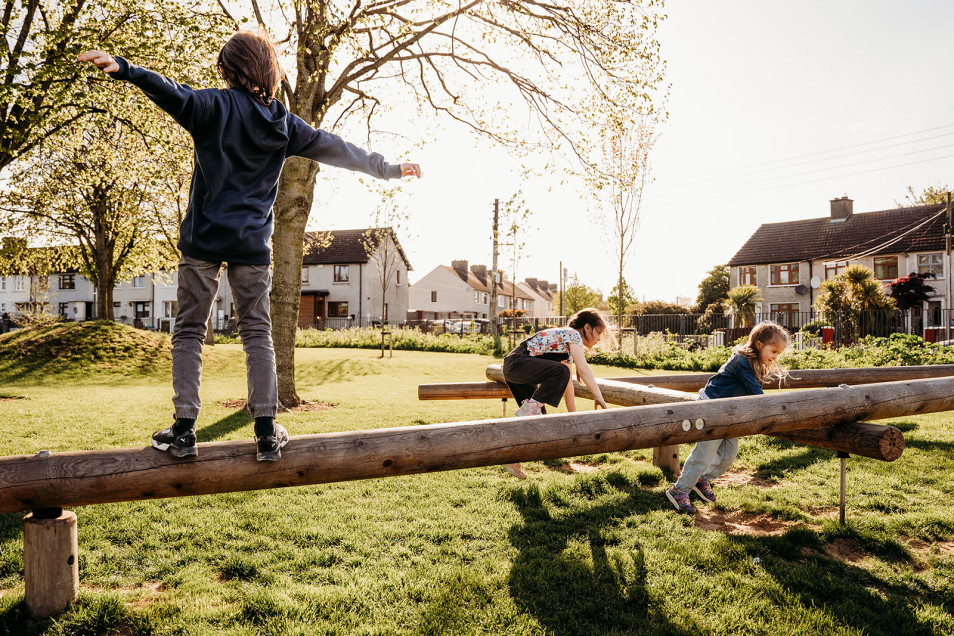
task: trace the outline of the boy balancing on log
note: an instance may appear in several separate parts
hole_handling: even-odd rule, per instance
[[[173,333],[172,366],[175,424],[152,435],[152,446],[177,458],[197,457],[195,426],[201,404],[199,397],[203,345],[223,263],[227,263],[228,280],[235,297],[237,324],[246,356],[249,407],[254,417],[258,461],[277,461],[289,438],[286,430],[275,422],[278,401],[276,372],[269,308],[272,214],[280,174],[286,157],[297,156],[385,179],[422,175],[415,163],[389,164],[379,154],[367,152],[335,135],[316,129],[290,112],[274,97],[283,75],[274,46],[263,32],[239,31],[228,40],[218,56],[217,69],[229,88],[196,90],[102,51],[87,51],[77,59],[90,62],[111,77],[132,83],[190,133],[194,141],[195,156],[188,208],[180,229],[177,301],[180,306]]]

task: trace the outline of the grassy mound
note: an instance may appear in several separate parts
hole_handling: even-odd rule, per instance
[[[30,377],[51,376],[86,376],[100,374],[131,376],[147,374],[169,366],[171,358],[171,340],[168,335],[149,332],[110,322],[97,321],[93,322],[63,323],[21,330],[0,336],[0,378],[9,381]]]

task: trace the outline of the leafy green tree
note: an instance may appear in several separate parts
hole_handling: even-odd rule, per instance
[[[186,187],[192,168],[191,143],[183,130],[131,85],[96,76],[91,67],[82,67],[91,75],[84,99],[103,106],[61,128],[11,165],[10,186],[4,197],[8,213],[2,222],[5,232],[28,236],[39,243],[72,246],[72,265],[97,285],[97,317],[112,321],[113,290],[119,278],[174,267],[177,254],[175,245],[187,195]],[[217,49],[223,34],[223,19],[208,13],[206,24],[196,24],[201,18],[189,5],[161,4],[146,6],[136,18],[124,13],[126,20],[114,34],[118,45],[128,41],[140,55],[151,52],[157,70],[173,76],[190,76],[206,83],[214,81],[211,68],[199,60],[208,60]],[[26,258],[39,258],[42,250],[29,250]]]
[[[409,108],[435,113],[504,145],[539,157],[541,149],[561,147],[595,165],[597,137],[586,133],[613,113],[636,113],[663,79],[656,32],[662,0],[649,0],[640,7],[613,1],[532,0],[509,2],[435,0],[383,2],[276,0],[263,11],[265,0],[220,0],[231,16],[250,4],[252,21],[277,33],[294,57],[294,72],[282,84],[283,99],[291,111],[318,128],[343,129],[356,123],[369,132],[382,128],[375,122],[398,101],[411,101]],[[294,376],[294,349],[300,291],[301,246],[313,200],[318,164],[292,158],[284,168],[275,207],[274,272],[271,308],[281,402],[288,407],[299,403]],[[510,90],[505,99],[524,104],[523,110],[486,98],[488,86]],[[268,24],[265,15],[288,22]],[[536,122],[528,132],[526,121]]]
[[[564,297],[564,306],[567,315],[570,315],[582,309],[590,307],[596,307],[602,302],[602,298],[599,292],[581,282],[574,276],[565,288]]]
[[[946,203],[948,194],[952,189],[946,185],[940,185],[938,186],[929,186],[920,192],[916,192],[912,186],[907,186],[907,192],[902,202],[897,202],[898,207],[905,207],[926,205],[942,203]]]
[[[726,265],[718,265],[707,272],[706,277],[699,283],[698,287],[699,293],[696,300],[697,310],[700,313],[705,313],[708,309],[710,305],[719,304],[721,310],[721,304],[725,299],[730,288],[729,267]]]
[[[611,310],[615,310],[617,314],[617,324],[622,325],[622,317],[624,313],[630,313],[629,308],[637,303],[635,292],[623,278],[622,282],[622,293],[620,293],[620,281],[614,286],[606,300],[608,305]]]
[[[632,313],[636,315],[670,315],[685,314],[690,310],[685,306],[665,301],[653,300],[637,303],[631,306]]]

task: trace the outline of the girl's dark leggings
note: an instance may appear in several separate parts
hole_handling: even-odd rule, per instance
[[[504,377],[518,405],[522,404],[526,399],[531,398],[537,401],[554,407],[558,407],[570,379],[570,368],[560,360],[568,359],[567,354],[544,354],[540,356],[531,356],[525,345],[521,344],[504,358],[503,369]]]

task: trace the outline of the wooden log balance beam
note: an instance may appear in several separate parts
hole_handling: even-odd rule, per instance
[[[954,378],[897,382],[721,399],[559,414],[300,436],[293,437],[278,463],[256,463],[254,444],[248,440],[202,443],[195,460],[176,460],[149,447],[58,453],[41,456],[0,457],[0,512],[231,492],[406,475],[627,450],[716,439],[779,432],[935,412],[954,410]]]
[[[789,389],[835,387],[843,384],[854,385],[893,381],[947,377],[954,376],[954,365],[921,365],[917,366],[902,366],[795,370],[789,371],[790,376],[780,388],[777,380],[763,382],[763,388],[768,389],[784,388]],[[709,373],[693,373],[650,376],[629,376],[611,378],[615,380],[683,391],[699,391],[713,374]]]
[[[809,430],[778,433],[773,436],[796,442],[885,461],[893,461],[901,456],[904,446],[903,434],[897,428],[865,423],[856,422],[841,424],[837,428],[821,431]],[[669,403],[696,400],[695,394],[605,379],[596,379],[605,400],[611,403],[626,406]],[[449,385],[419,385],[419,396],[424,395],[421,399],[438,399],[432,396],[448,396],[456,394],[460,400],[469,396],[470,386],[477,385],[482,388],[475,393],[480,396],[497,397],[502,388],[509,397],[509,390],[503,382],[503,375],[501,365],[490,365],[486,370],[487,377],[497,381],[498,393],[492,391],[492,383],[461,383]],[[668,467],[678,475],[679,469],[678,445],[654,448],[654,465]],[[585,385],[574,382],[575,394],[581,397],[592,399],[592,395]]]

